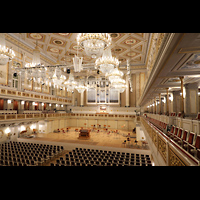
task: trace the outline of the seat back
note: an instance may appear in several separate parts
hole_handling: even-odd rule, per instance
[[[191,132],[190,132],[188,140],[189,145],[190,144],[192,144],[195,136],[195,133]]]
[[[178,131],[179,128],[177,126],[175,129],[174,135],[177,135]]]
[[[183,131],[183,129],[181,127],[178,132],[178,137],[181,138]]]
[[[195,143],[195,147],[198,149],[200,149],[200,135],[197,135]]]
[[[182,140],[186,141],[188,137],[189,133],[188,135],[189,131],[187,130],[185,130],[182,135]]]
[[[173,125],[171,128],[171,133],[175,132],[174,131],[175,126]]]
[[[179,112],[178,115],[178,117],[181,117],[181,112]]]

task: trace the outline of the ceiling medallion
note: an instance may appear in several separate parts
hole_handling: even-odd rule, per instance
[[[59,49],[55,48],[50,48],[50,51],[54,53],[58,53],[59,51]]]
[[[71,33],[58,33],[59,35],[66,36],[70,34]]]
[[[128,55],[126,56],[132,57],[136,55],[136,53],[134,52],[130,52],[126,54]]]
[[[110,36],[114,39],[118,38],[119,37],[119,33],[110,33]]]
[[[30,33],[30,37],[34,39],[38,40],[42,39],[43,36],[41,34],[37,33]]]
[[[134,39],[129,39],[125,41],[125,44],[131,45],[136,43],[137,41]]]
[[[72,47],[74,48],[72,49],[78,50],[82,50],[82,48],[80,46],[76,45]]]
[[[57,45],[63,45],[65,43],[61,40],[55,39],[57,40],[53,40],[53,43]]]
[[[107,33],[79,33],[77,36],[77,41],[78,45],[80,45],[85,51],[87,55],[93,57],[91,58],[96,58],[101,56],[104,50],[110,46],[111,44],[111,38],[109,34]]]

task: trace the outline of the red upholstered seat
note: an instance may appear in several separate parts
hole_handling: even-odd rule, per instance
[[[189,133],[188,130],[184,130],[181,138],[177,138],[177,143],[182,146],[183,146],[183,141],[187,141],[186,140]]]
[[[181,138],[183,131],[183,130],[184,129],[180,128],[177,135],[174,135],[174,141],[177,142],[178,142],[178,139]]]
[[[197,135],[195,142],[195,144],[193,145],[189,144],[188,147],[188,151],[193,155],[196,157],[197,155],[197,149],[200,149],[200,135]]]
[[[188,150],[188,148],[189,144],[193,144],[193,140],[196,134],[192,132],[190,132],[188,139],[188,141],[183,141],[183,148],[187,150]]]
[[[174,136],[175,136],[179,133],[178,132],[179,127],[176,127],[174,133],[170,133],[170,138],[172,138],[173,140]]]

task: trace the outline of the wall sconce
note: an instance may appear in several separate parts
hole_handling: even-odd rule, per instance
[[[166,99],[165,98],[161,101],[164,103],[166,103]]]
[[[11,100],[7,100],[7,103],[10,104],[11,104]]]
[[[6,128],[5,131],[6,134],[10,133],[11,129],[10,131],[10,128]]]
[[[21,101],[21,105],[24,105],[26,103],[23,101]]]

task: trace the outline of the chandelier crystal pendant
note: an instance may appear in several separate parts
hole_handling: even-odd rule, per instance
[[[103,53],[102,57],[98,58],[95,63],[95,65],[96,69],[99,65],[100,69],[100,71],[103,73],[108,73],[112,70],[119,65],[119,63],[118,59],[117,59],[114,57],[112,57],[111,50],[112,49],[108,48],[107,49],[103,51]]]
[[[11,61],[15,56],[15,54],[13,50],[6,47],[5,42],[5,35],[4,33],[0,33],[0,65],[5,65],[6,63]]]
[[[109,34],[107,33],[80,33],[77,35],[77,39],[78,45],[79,45],[84,49],[87,55],[93,57],[91,58],[96,58],[101,56],[103,52],[103,50],[110,46],[111,44],[111,38]]]

